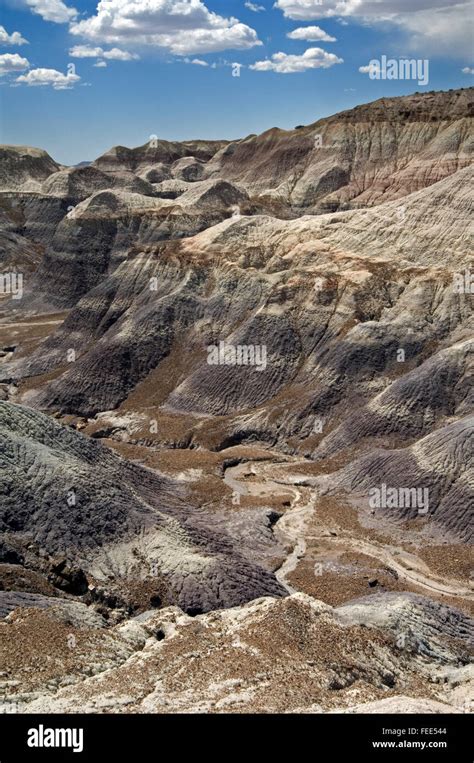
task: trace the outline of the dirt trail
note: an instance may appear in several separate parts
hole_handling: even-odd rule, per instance
[[[59,320],[41,321],[10,323],[1,323],[0,328],[8,328],[29,327],[33,328],[37,326],[50,325],[57,325],[63,323],[64,319]]]
[[[455,580],[447,579],[443,581],[427,573],[423,573],[418,569],[408,568],[402,564],[399,557],[393,554],[389,548],[362,540],[353,540],[346,538],[333,538],[335,544],[340,544],[353,551],[373,557],[396,571],[400,580],[406,580],[424,588],[431,592],[474,601],[474,590],[468,586],[461,586]],[[417,559],[416,564],[426,566]],[[403,552],[397,549],[401,557]]]
[[[276,574],[276,578],[292,593],[296,592],[287,579],[307,552],[307,540],[327,540],[327,528],[322,526],[320,534],[308,534],[307,529],[308,523],[317,511],[317,490],[306,488],[302,488],[268,477],[265,471],[269,465],[246,462],[225,470],[224,480],[231,489],[243,495],[266,495],[287,490],[293,496],[291,507],[276,524],[274,530],[277,539],[288,551],[288,555]],[[469,583],[463,586],[453,579],[441,579],[431,574],[426,564],[412,555],[408,555],[400,548],[386,546],[358,538],[354,539],[344,535],[331,538],[332,544],[345,550],[368,556],[373,558],[396,572],[400,581],[404,580],[426,590],[428,594],[434,594],[473,601],[474,592]],[[253,474],[252,481],[243,480],[244,474]],[[402,562],[404,555],[409,562],[410,568]]]

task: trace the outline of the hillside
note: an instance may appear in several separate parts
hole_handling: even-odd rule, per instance
[[[472,217],[473,88],[380,99],[291,131],[273,129],[235,141],[165,141],[154,137],[140,148],[115,147],[86,166],[63,168],[41,150],[6,146],[0,153],[0,268],[3,272],[0,300],[0,636],[7,644],[6,700],[29,712],[235,712],[464,712],[472,683],[469,656],[474,601],[472,587],[474,340]],[[77,639],[77,654],[63,645],[65,632]],[[21,294],[12,290],[21,275]]]

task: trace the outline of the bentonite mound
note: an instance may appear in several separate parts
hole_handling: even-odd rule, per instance
[[[335,485],[365,496],[367,505],[371,489],[380,489],[383,483],[387,488],[426,491],[428,500],[421,496],[420,505],[413,500],[397,499],[385,506],[377,507],[382,513],[399,520],[414,519],[423,511],[436,523],[463,541],[472,543],[474,522],[474,463],[472,457],[474,446],[474,418],[472,415],[437,430],[416,442],[413,446],[395,451],[379,450],[357,459],[333,478]]]
[[[366,437],[381,437],[394,434],[408,438],[420,436],[428,432],[446,417],[462,416],[474,409],[474,388],[473,384],[474,362],[474,341],[467,340],[440,351],[405,375],[395,381],[360,410],[355,410],[350,417],[323,439],[313,454],[315,458],[322,459],[347,448],[354,443]]]
[[[1,531],[23,547],[33,543],[40,554],[64,555],[70,563],[78,563],[96,579],[114,578],[113,587],[120,591],[131,580],[155,580],[156,594],[192,613],[235,605],[262,595],[280,596],[287,593],[270,572],[244,558],[228,536],[214,531],[203,519],[193,521],[191,508],[187,505],[179,484],[120,459],[96,441],[88,439],[29,409],[0,402]]]
[[[130,172],[123,172],[109,173],[103,172],[92,166],[76,168],[68,168],[48,177],[42,186],[42,192],[48,195],[64,197],[72,204],[76,204],[98,191],[105,189],[116,189],[144,195],[154,195],[153,187],[149,183]]]
[[[44,150],[25,146],[9,146],[5,145],[0,147],[0,165],[1,169],[0,182],[2,191],[40,191],[42,182],[52,174],[57,172],[62,168]]]
[[[42,659],[39,669],[28,674],[18,663],[11,648],[6,654],[10,672],[21,679],[22,688],[9,692],[8,703],[16,703],[25,712],[124,712],[258,712],[321,712],[325,710],[349,711],[355,705],[392,703],[400,713],[410,706],[409,694],[413,691],[427,712],[464,711],[469,690],[468,655],[459,638],[472,635],[472,623],[454,608],[434,605],[424,597],[384,596],[334,609],[306,595],[297,594],[282,600],[261,599],[248,605],[191,619],[175,608],[147,614],[98,634],[97,629],[69,628],[76,648],[67,650],[67,635],[61,617],[33,611],[4,624],[4,634],[23,644],[27,633],[35,632],[35,642],[42,644],[47,627],[54,632],[57,641],[66,645],[52,665]],[[37,699],[38,686],[48,678],[48,691]],[[71,685],[66,686],[62,676],[66,666]],[[98,635],[103,639],[103,653],[98,650]],[[28,660],[34,661],[35,649],[29,649]]]

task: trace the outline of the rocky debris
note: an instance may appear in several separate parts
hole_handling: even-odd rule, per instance
[[[470,653],[474,644],[474,622],[467,615],[449,606],[435,602],[425,597],[413,594],[379,593],[369,597],[354,600],[337,608],[337,616],[340,621],[350,625],[358,624],[386,629],[392,633],[400,649],[407,649],[419,654],[426,655],[440,664],[455,664],[458,658],[464,663],[470,663]]]
[[[260,713],[346,711],[370,702],[369,708],[387,705],[399,713],[406,705],[399,697],[416,698],[433,712],[442,712],[447,705],[455,713],[463,710],[453,699],[452,687],[460,680],[466,687],[470,680],[463,667],[468,660],[462,639],[452,635],[455,624],[466,621],[455,609],[439,608],[422,597],[398,596],[395,603],[391,597],[371,598],[364,606],[365,621],[361,622],[361,604],[335,609],[302,594],[296,594],[282,600],[260,599],[245,606],[191,618],[174,608],[146,614],[107,631],[107,637],[117,642],[118,650],[123,650],[123,638],[136,639],[135,653],[112,668],[84,679],[75,670],[69,687],[54,687],[26,705],[25,712],[84,712],[255,712]],[[405,613],[423,649],[418,650],[403,646],[394,622],[389,629],[383,619],[386,600],[389,612]],[[85,664],[95,664],[94,652]],[[17,671],[12,667],[9,674],[14,678]]]
[[[465,712],[462,706],[455,707],[444,702],[417,697],[416,699],[406,696],[401,695],[388,698],[360,704],[354,706],[349,708],[340,709],[329,711],[333,713],[370,714],[412,714],[416,715],[425,714],[451,714],[455,713],[459,714]]]
[[[75,628],[101,628],[105,627],[106,622],[102,616],[84,603],[76,600],[45,596],[37,594],[13,591],[0,591],[0,619],[7,618],[18,609],[38,609],[45,610],[51,618],[68,624]]]
[[[113,635],[103,626],[104,622],[99,615],[83,604],[54,599],[54,604],[43,601],[36,607],[34,602],[25,602],[27,607],[17,606],[0,624],[0,646],[3,656],[0,689],[1,697],[0,712],[25,712],[28,703],[48,693],[81,681],[92,675],[104,672],[123,663],[145,644],[147,633],[142,629],[121,629],[119,625]]]

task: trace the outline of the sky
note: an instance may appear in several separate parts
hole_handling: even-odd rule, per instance
[[[100,0],[0,0],[0,143],[42,147],[58,162],[69,165],[92,160],[115,145],[134,146],[145,144],[154,135],[168,140],[205,139],[235,139],[276,127],[289,129],[381,97],[472,86],[474,70],[473,43],[473,3],[450,0]],[[398,61],[408,58],[419,62],[419,74],[412,80]]]

